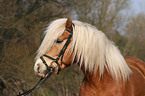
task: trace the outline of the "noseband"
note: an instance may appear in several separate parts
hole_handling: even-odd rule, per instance
[[[56,63],[58,68],[57,74],[59,74],[59,72],[61,69],[60,65],[62,65],[62,62],[64,54],[71,40],[72,35],[73,33],[73,29],[72,31],[66,30],[64,30],[70,33],[70,34],[68,38],[68,39],[63,47],[60,52],[56,59],[50,56],[45,54],[39,58],[42,60],[43,64],[45,64],[47,68],[48,71],[51,71],[53,67],[53,65],[51,64]],[[50,64],[50,66],[48,66],[48,65],[43,57],[43,56],[48,58],[49,59],[53,60],[52,61]],[[61,57],[61,64],[58,63],[58,61]]]

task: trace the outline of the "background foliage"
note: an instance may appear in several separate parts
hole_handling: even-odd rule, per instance
[[[0,60],[0,95],[5,96],[11,96],[16,94],[19,92],[27,91],[25,90],[32,88],[39,78],[35,76],[33,69],[34,63],[35,53],[39,46],[42,40],[42,35],[48,23],[52,20],[63,17],[68,17],[77,19],[81,21],[89,23],[95,26],[102,31],[107,35],[109,39],[113,40],[119,48],[124,56],[131,56],[139,58],[145,61],[145,42],[144,44],[145,38],[145,14],[141,13],[136,16],[128,16],[124,12],[124,10],[127,10],[129,2],[128,0],[68,0],[0,0]],[[30,96],[77,96],[79,91],[80,86],[83,78],[83,74],[79,68],[75,65],[74,65],[60,73],[58,76],[54,75],[40,88],[31,93]]]

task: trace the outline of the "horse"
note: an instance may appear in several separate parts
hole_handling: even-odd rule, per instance
[[[37,52],[35,65],[34,66],[35,73],[39,76],[45,78],[52,69],[52,68],[56,68],[52,70],[54,70],[56,74],[72,65],[72,64],[76,64],[80,67],[84,74],[84,78],[81,86],[79,96],[145,96],[145,62],[139,59],[132,57],[128,57],[124,58],[119,50],[113,42],[107,38],[103,32],[98,30],[97,28],[87,23],[75,20],[71,20],[70,18],[60,18],[62,19],[57,19],[51,22],[44,33],[45,36]]]

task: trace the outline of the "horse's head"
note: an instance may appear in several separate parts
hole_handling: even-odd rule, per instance
[[[61,70],[65,68],[70,65],[71,65],[73,57],[73,53],[72,53],[70,45],[72,40],[73,28],[72,22],[71,19],[68,18],[65,25],[65,29],[62,35],[57,38],[56,39],[54,44],[50,50],[39,58],[37,58],[34,68],[35,71],[37,75],[41,77],[45,77],[49,71],[53,71],[52,70],[55,66],[55,73],[57,73]]]

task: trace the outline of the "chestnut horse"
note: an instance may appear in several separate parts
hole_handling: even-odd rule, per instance
[[[34,68],[36,74],[41,77],[46,77],[51,70],[55,67],[55,71],[57,74],[60,70],[62,70],[75,63],[79,65],[85,75],[80,91],[79,95],[82,96],[145,96],[145,63],[142,61],[136,58],[130,57],[128,57],[124,59],[117,47],[106,37],[104,33],[100,31],[95,27],[89,24],[82,22],[74,20],[63,18],[64,19],[59,19],[52,21],[45,32],[45,36],[41,45],[38,50],[38,52],[36,58],[36,62]]]

